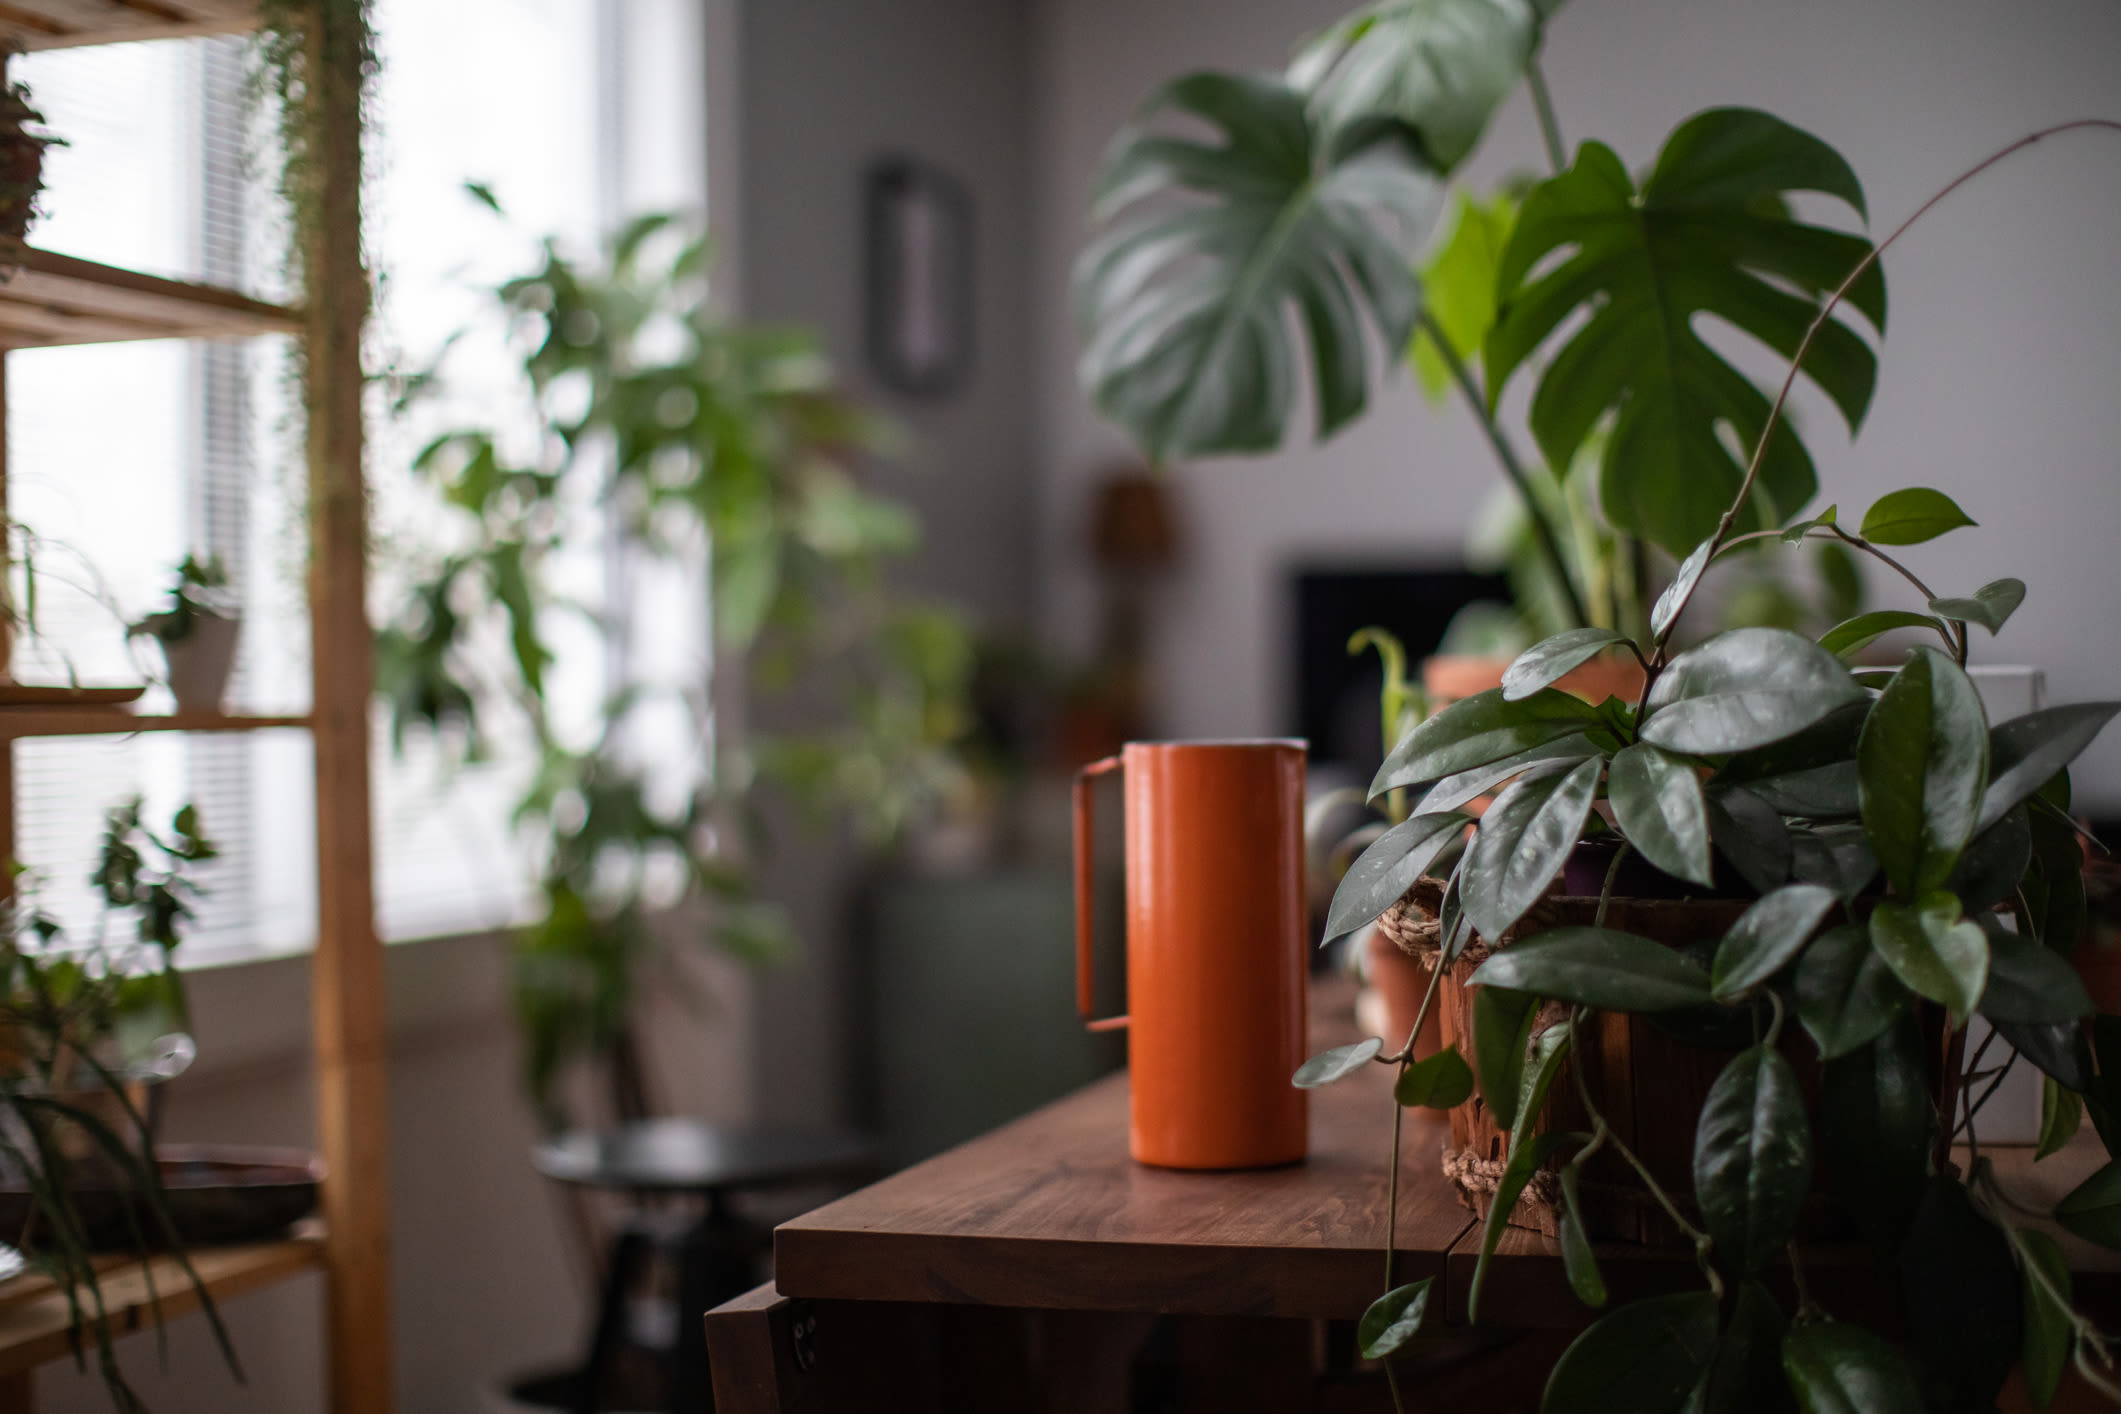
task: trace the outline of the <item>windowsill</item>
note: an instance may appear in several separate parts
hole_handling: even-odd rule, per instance
[[[312,1035],[311,950],[258,952],[245,955],[230,948],[184,968],[199,1056],[182,1079],[187,1086],[230,1083],[309,1062]],[[504,929],[396,941],[383,948],[389,1045],[445,1044],[511,1026],[509,991],[509,932]]]

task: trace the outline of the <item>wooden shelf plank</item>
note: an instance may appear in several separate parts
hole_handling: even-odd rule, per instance
[[[0,44],[12,43],[28,51],[161,38],[189,37],[243,32],[256,28],[260,18],[255,0],[0,0]]]
[[[65,1297],[45,1276],[25,1275],[0,1285],[0,1376],[18,1374],[73,1354],[72,1317]],[[194,1250],[189,1254],[194,1269],[217,1303],[323,1267],[324,1240],[320,1224],[310,1224],[288,1240]],[[137,1261],[116,1263],[101,1276],[101,1288],[116,1334],[152,1329],[154,1315],[148,1296],[147,1273],[151,1273],[164,1320],[173,1319],[199,1309],[199,1297],[172,1256],[157,1256],[144,1266]]]
[[[220,288],[160,278],[34,248],[12,240],[0,241],[0,349],[170,338],[239,338],[301,329],[301,313]]]
[[[0,707],[0,740],[85,735],[126,735],[143,732],[177,731],[192,732],[230,732],[309,727],[311,720],[308,716],[255,716],[208,713],[178,713],[166,715],[137,715],[121,706],[42,706],[34,707]]]

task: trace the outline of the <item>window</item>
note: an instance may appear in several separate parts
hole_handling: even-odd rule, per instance
[[[584,247],[637,196],[653,206],[697,203],[700,186],[697,21],[679,0],[623,5],[607,0],[379,0],[375,13],[383,64],[369,157],[368,236],[381,279],[374,356],[420,367],[479,306],[476,289],[522,267],[547,233]],[[268,341],[239,344],[132,344],[18,352],[7,359],[10,512],[47,542],[38,560],[40,641],[17,651],[22,681],[136,682],[152,646],[126,644],[121,624],[150,610],[178,559],[193,549],[221,554],[243,599],[245,627],[231,702],[246,712],[301,712],[308,693],[298,446],[286,415],[283,350]],[[279,297],[280,219],[255,171],[271,170],[245,102],[246,40],[162,41],[20,57],[11,67],[70,146],[52,153],[37,245],[110,263]],[[16,745],[18,855],[47,878],[46,900],[70,927],[87,928],[95,911],[88,885],[106,807],[140,791],[159,821],[190,800],[224,855],[200,873],[209,890],[184,954],[189,964],[308,947],[315,930],[311,755],[306,732],[31,741]],[[528,906],[526,866],[507,829],[522,759],[454,770],[430,743],[397,754],[379,732],[373,759],[378,925],[389,939],[474,930],[515,921]],[[369,451],[379,578],[419,525],[405,466],[432,426],[376,419]],[[508,417],[502,365],[482,384],[476,359],[456,359],[448,417]],[[510,211],[503,223],[462,192],[467,178],[491,184]]]

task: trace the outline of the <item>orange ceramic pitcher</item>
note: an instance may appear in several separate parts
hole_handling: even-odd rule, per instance
[[[1128,1027],[1132,1101],[1130,1145],[1133,1158],[1146,1164],[1191,1170],[1260,1167],[1298,1161],[1307,1151],[1307,1104],[1290,1077],[1305,1058],[1307,960],[1302,837],[1305,744],[1299,740],[1127,743],[1121,755],[1085,766],[1074,783],[1078,1005],[1093,1030]],[[1092,787],[1095,777],[1117,769],[1124,772],[1128,1015],[1092,1021]]]

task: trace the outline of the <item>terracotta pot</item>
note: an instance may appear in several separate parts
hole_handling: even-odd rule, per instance
[[[1499,687],[1512,658],[1479,655],[1444,654],[1431,656],[1422,662],[1422,685],[1433,709]],[[1614,695],[1632,702],[1640,693],[1643,685],[1643,667],[1631,654],[1605,655],[1583,664],[1560,679],[1556,686],[1596,704]]]
[[[1692,1155],[1700,1111],[1715,1080],[1735,1052],[1685,1041],[1647,1016],[1601,1011],[1593,1044],[1580,1046],[1563,1065],[1532,1133],[1587,1130],[1591,1124],[1577,1091],[1577,1070],[1599,1111],[1682,1208],[1692,1207]],[[1590,1237],[1674,1245],[1681,1236],[1616,1154],[1595,1156],[1585,1168],[1582,1189]],[[1477,1094],[1450,1114],[1451,1140],[1443,1164],[1466,1205],[1484,1218],[1508,1155],[1509,1138]],[[1610,901],[1604,925],[1678,947],[1719,939],[1747,906],[1747,900],[1614,899]],[[1472,1055],[1474,988],[1467,981],[1490,950],[1477,938],[1449,969],[1441,986],[1442,1041]],[[1380,922],[1401,948],[1435,949],[1434,916],[1443,885],[1424,878]],[[1921,1015],[1933,1089],[1941,1113],[1950,1113],[1962,1033],[1949,1033],[1940,1009],[1926,1008]],[[1511,1214],[1510,1223],[1555,1235],[1559,1216],[1558,1158],[1523,1192]],[[1598,908],[1596,898],[1553,895],[1540,902],[1504,943],[1558,926],[1591,924]],[[1809,1239],[1848,1236],[1852,1226],[1828,1192],[1822,1165],[1800,1229]],[[1821,1076],[1816,1051],[1793,1023],[1781,1043],[1810,1105],[1817,1105]],[[1535,1025],[1540,1030],[1564,1020],[1565,1010],[1555,1005]]]
[[[1405,1041],[1414,1024],[1430,978],[1430,969],[1392,942],[1382,931],[1372,928],[1364,938],[1363,971],[1369,985],[1363,996],[1376,998],[1375,1011],[1364,1010],[1360,1018],[1365,1029],[1383,1038],[1388,1048],[1396,1050]],[[1443,1048],[1442,1005],[1434,1004],[1415,1044],[1416,1059],[1425,1059]]]

